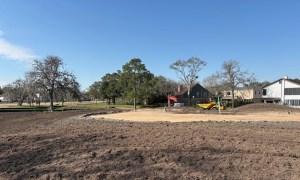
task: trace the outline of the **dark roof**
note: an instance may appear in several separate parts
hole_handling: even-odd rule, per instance
[[[186,93],[188,90],[186,86],[183,86],[183,87],[179,92],[175,93],[175,96],[180,96]],[[197,85],[198,84],[193,84],[191,87],[191,89]]]
[[[300,85],[300,80],[296,79],[287,79],[290,81],[296,84]]]

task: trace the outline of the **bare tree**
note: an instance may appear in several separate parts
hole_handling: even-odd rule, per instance
[[[48,93],[50,100],[50,109],[51,113],[53,111],[53,107],[54,95],[55,91],[59,89],[70,89],[75,87],[78,89],[79,84],[76,81],[76,79],[74,75],[67,71],[63,69],[63,63],[61,58],[57,56],[48,56],[47,58],[42,61],[38,60],[34,60],[33,69],[33,71],[29,73],[35,78],[34,79],[37,86],[43,88]]]
[[[239,86],[244,85],[242,86],[247,86],[253,82],[255,81],[255,75],[254,73],[250,73],[247,71],[242,71],[240,67],[240,63],[238,61],[232,60],[228,60],[230,61],[226,61],[222,64],[222,68],[221,71],[217,73],[222,82],[225,86],[231,90],[232,98],[232,108],[234,108],[234,103],[235,91]]]
[[[14,102],[16,100],[14,92],[13,88],[14,89],[12,84],[8,84],[4,86],[3,89],[3,94],[6,99],[10,102]]]
[[[215,95],[220,95],[223,90],[225,90],[224,84],[218,76],[217,74],[213,74],[213,75],[206,77],[202,82],[203,87],[204,87],[210,92]]]
[[[196,57],[191,57],[190,59],[186,60],[178,60],[172,64],[170,65],[170,69],[176,70],[175,71],[178,77],[185,85],[187,87],[189,99],[189,104],[190,102],[190,97],[191,99],[190,93],[191,87],[196,81],[199,77],[198,75],[201,70],[207,63],[204,61]]]
[[[25,81],[24,79],[25,84],[25,88],[28,96],[27,97],[27,101],[30,106],[32,106],[33,102],[34,102],[38,103],[39,99],[38,101],[38,96],[39,92],[37,86],[34,81],[34,77],[32,77],[32,75],[28,73],[26,73],[25,76]]]
[[[10,84],[4,87],[4,96],[12,102],[15,101],[17,101],[18,105],[21,107],[24,101],[28,96],[28,92],[26,88],[26,81],[21,79],[17,79],[17,80]]]
[[[4,94],[3,93],[3,89],[0,85],[0,95]]]

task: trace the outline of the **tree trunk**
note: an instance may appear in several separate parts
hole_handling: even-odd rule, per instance
[[[18,106],[22,106],[23,102],[23,100],[19,100],[18,102]]]
[[[133,99],[134,103],[133,101],[134,105],[134,110],[135,112],[137,108],[136,107],[136,98],[134,97]]]
[[[188,106],[192,105],[191,104],[191,96],[190,92],[191,90],[189,86],[187,87],[188,89]]]
[[[134,100],[133,98],[134,102],[134,110],[135,112],[137,108],[136,107],[136,90],[137,92],[136,87],[134,87]]]
[[[112,100],[113,105],[115,105],[116,101],[116,97],[114,96],[113,95]]]
[[[53,90],[49,92],[50,102],[50,107],[49,111],[52,112],[53,112],[53,103],[54,91]]]
[[[232,108],[234,108],[234,89],[232,89]]]

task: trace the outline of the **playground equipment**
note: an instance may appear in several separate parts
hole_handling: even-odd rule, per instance
[[[217,97],[216,99],[209,103],[203,104],[197,104],[198,107],[199,105],[199,107],[204,109],[205,110],[216,109],[220,110],[224,110],[227,108],[223,105],[222,104],[220,98],[221,97]]]
[[[175,102],[178,102],[178,98],[177,98],[174,96],[168,96],[168,107],[172,106],[171,105],[171,100]]]
[[[213,109],[217,109],[217,110],[226,110],[226,107],[224,105],[221,104],[220,105],[218,103],[213,107]],[[220,107],[219,107],[220,106]]]
[[[212,103],[204,104],[198,104],[196,105],[206,110],[209,110],[213,108],[216,104],[216,102],[210,102]]]

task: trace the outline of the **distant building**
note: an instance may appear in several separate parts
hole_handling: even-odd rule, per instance
[[[278,103],[283,105],[287,105],[293,107],[300,107],[300,80],[290,79],[286,75],[285,77],[278,80],[264,87],[263,88],[263,93],[262,98],[264,102],[269,103]]]
[[[249,87],[239,88],[235,90],[234,91],[234,99],[240,100],[246,102],[250,102],[257,103],[262,101],[262,87],[260,86],[256,86],[258,87]],[[225,90],[227,91],[223,91],[223,96],[222,100],[227,102],[231,102],[232,100],[232,94],[231,90]]]
[[[212,94],[206,89],[199,84],[197,83],[198,84],[193,84],[191,87],[190,93],[191,103],[195,104],[196,103],[203,103],[210,102],[210,98],[212,97]],[[179,100],[179,102],[184,103],[188,103],[189,101],[188,90],[185,85],[181,85],[179,86],[178,87],[178,92],[174,94]]]
[[[8,101],[4,96],[0,95],[0,102],[7,102]]]

